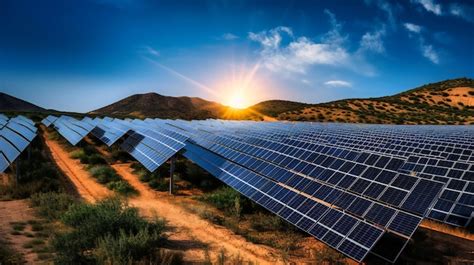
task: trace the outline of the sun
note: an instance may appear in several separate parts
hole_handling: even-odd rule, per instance
[[[249,104],[247,100],[241,91],[236,91],[236,93],[232,94],[229,99],[227,103],[230,107],[237,109],[243,109],[247,107],[248,107]]]
[[[219,101],[232,109],[240,111],[242,110],[246,110],[258,99],[262,97],[262,89],[264,86],[262,81],[256,74],[259,68],[259,64],[258,63],[250,67],[245,64],[231,64],[231,68],[227,70],[223,70],[220,75],[221,77],[215,86],[217,87],[220,95]]]

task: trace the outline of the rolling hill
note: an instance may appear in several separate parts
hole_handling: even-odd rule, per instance
[[[460,78],[425,85],[396,95],[378,98],[356,99],[348,99],[319,104],[310,105],[301,103],[284,101],[266,101],[250,107],[263,115],[268,115],[280,120],[314,121],[325,122],[381,123],[398,124],[474,124],[474,79]]]
[[[89,114],[123,117],[135,117],[142,118],[147,117],[193,119],[217,118],[228,119],[244,119],[269,120],[273,119],[282,120],[332,122],[375,123],[400,124],[474,124],[474,79],[460,78],[425,85],[395,95],[377,98],[346,99],[320,104],[309,104],[280,100],[265,101],[252,106],[242,111],[238,111],[218,103],[199,98],[187,97],[172,97],[151,93],[133,95],[100,109],[93,111]]]
[[[45,111],[45,109],[26,101],[9,95],[2,92],[0,92],[0,111],[6,112],[7,111],[18,111],[37,112],[41,112]]]
[[[130,116],[141,118],[149,117],[153,118],[194,119],[219,118],[225,116],[225,112],[229,110],[229,108],[221,104],[195,97],[175,97],[165,96],[155,93],[148,93],[144,94],[136,94],[104,107],[90,112],[92,114],[115,116],[123,117]]]

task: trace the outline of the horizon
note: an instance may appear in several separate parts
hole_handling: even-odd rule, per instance
[[[227,107],[233,107],[217,101],[209,100],[201,97],[189,95],[183,95],[171,96],[163,94],[158,93],[155,91],[148,91],[150,92],[145,92],[129,95],[123,98],[121,98],[116,101],[108,103],[95,109],[90,110],[82,112],[74,111],[65,111],[73,113],[86,114],[95,111],[99,109],[116,103],[132,96],[140,95],[155,94],[165,97],[173,97],[180,98],[184,97],[191,98],[198,98],[203,100],[220,104]],[[260,103],[268,101],[287,101],[299,103],[310,104],[310,105],[314,104],[327,103],[340,100],[347,100],[358,99],[349,97],[345,98],[337,99],[332,101],[318,102],[318,103],[299,101],[294,101],[283,99],[276,98],[272,99],[272,98],[257,102],[253,104],[244,108],[249,108]],[[34,103],[7,93],[4,94],[12,96],[20,100],[23,100],[29,103],[33,104],[46,110],[58,111],[60,112],[65,110],[47,108],[43,106],[35,104]],[[385,95],[380,97],[388,96],[392,96],[412,89],[416,89],[420,87],[429,84],[423,84],[412,88],[408,88],[400,91],[395,94]],[[438,81],[443,83],[444,81],[462,79],[466,78],[469,79],[474,79],[470,77],[459,77],[443,80]],[[376,98],[376,97],[367,98],[367,99]],[[5,92],[0,91],[0,94]]]
[[[340,1],[309,3],[298,1],[275,1],[270,4],[265,1],[173,1],[90,0],[73,3],[51,0],[40,3],[22,0],[0,2],[0,50],[0,91],[48,109],[86,113],[135,94],[156,93],[167,96],[181,96],[196,97],[236,107],[247,107],[266,100],[286,100],[313,104],[349,98],[367,98],[391,95],[426,84],[461,77],[474,78],[474,36],[465,33],[474,30],[474,3],[467,1],[410,0],[402,3],[384,0]]]

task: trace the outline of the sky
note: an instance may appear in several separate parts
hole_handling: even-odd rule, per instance
[[[0,91],[29,101],[43,107],[67,111],[88,112],[133,94],[153,92],[171,96],[194,96],[238,107],[245,107],[263,100],[280,99],[316,103],[345,98],[358,98],[390,95],[428,83],[459,77],[474,77],[474,1],[408,0],[399,1],[377,0],[291,1],[198,0],[186,1],[110,0],[83,0],[79,1],[49,0],[1,0],[0,8]]]

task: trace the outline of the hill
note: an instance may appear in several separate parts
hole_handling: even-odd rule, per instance
[[[426,85],[394,95],[380,98],[356,99],[348,99],[319,104],[307,104],[285,101],[265,101],[251,107],[250,108],[264,115],[268,115],[280,120],[315,121],[324,122],[382,123],[399,124],[474,124],[474,80],[467,78],[459,78]]]
[[[2,92],[0,92],[0,111],[4,112],[11,111],[16,111],[37,112],[41,112],[45,111],[45,109],[24,100],[14,97]]]
[[[145,94],[136,94],[104,107],[90,112],[90,114],[115,116],[119,117],[154,118],[187,119],[228,118],[226,119],[252,118],[250,114],[245,114],[243,118],[239,116],[240,112],[216,102],[209,101],[195,97],[175,97],[165,96],[155,93],[147,93]]]
[[[136,94],[89,113],[93,115],[105,115],[118,117],[155,118],[204,119],[209,118],[236,119],[277,120],[366,123],[409,124],[474,124],[474,80],[467,78],[459,78],[426,85],[391,96],[376,98],[345,99],[321,104],[310,104],[280,100],[273,100],[261,102],[246,109],[239,111],[215,102],[193,97],[176,97],[164,96],[156,93]]]

